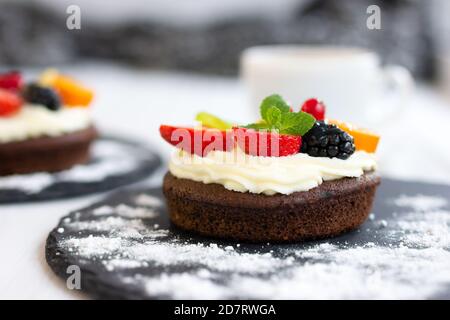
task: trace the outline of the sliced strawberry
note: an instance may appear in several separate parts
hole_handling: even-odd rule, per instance
[[[299,136],[283,134],[279,134],[275,132],[267,131],[257,131],[253,129],[239,128],[235,128],[234,133],[237,143],[239,146],[245,153],[256,156],[267,156],[278,157],[291,155],[299,152],[301,145],[301,137]]]
[[[178,127],[166,125],[160,125],[160,133],[164,140],[177,147],[190,153],[194,153],[200,156],[204,156],[209,152],[214,150],[229,151],[233,148],[234,142],[232,130],[222,131],[217,129],[205,128],[200,129],[189,127]]]
[[[17,112],[20,108],[23,103],[22,99],[16,94],[7,90],[1,89],[0,90],[0,116],[8,116],[13,114]]]
[[[4,89],[13,90],[19,90],[22,84],[22,77],[20,73],[16,71],[11,71],[11,72],[0,74],[0,88]]]

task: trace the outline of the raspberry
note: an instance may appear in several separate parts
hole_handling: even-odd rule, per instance
[[[311,114],[317,120],[324,120],[325,116],[325,105],[321,102],[316,99],[317,98],[312,98],[307,100],[302,104],[301,111]]]
[[[0,88],[4,89],[13,90],[17,90],[21,87],[22,81],[22,77],[20,73],[16,71],[11,71],[11,72],[0,74]]]
[[[353,137],[346,132],[331,124],[327,124],[322,121],[316,121],[312,129],[303,136],[303,141],[301,151],[302,152],[314,157],[325,157],[332,158],[347,159],[350,155],[354,153],[355,149],[354,141]]]

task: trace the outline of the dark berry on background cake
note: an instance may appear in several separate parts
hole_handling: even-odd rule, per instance
[[[380,137],[369,131],[341,121],[329,120],[325,117],[325,104],[315,98],[307,100],[297,112],[278,95],[271,95],[262,101],[260,109],[261,119],[254,123],[244,125],[228,122],[206,112],[199,113],[196,118],[201,124],[196,127],[180,127],[163,125],[159,128],[162,138],[179,149],[172,155],[169,165],[169,171],[164,178],[163,189],[172,223],[182,229],[207,236],[244,241],[262,242],[267,241],[275,242],[298,241],[334,236],[356,228],[362,224],[369,214],[380,179],[376,172],[376,162],[374,154]]]
[[[68,169],[75,165],[88,161],[90,144],[98,136],[92,122],[89,105],[93,97],[93,92],[75,80],[51,69],[44,72],[37,80],[30,82],[25,82],[20,72],[14,71],[0,74],[0,175],[6,175],[28,173],[43,171],[53,172]]]
[[[49,109],[55,111],[61,108],[61,104],[60,98],[54,89],[48,87],[44,87],[39,85],[35,83],[31,83],[26,86],[25,87],[22,94],[26,101],[33,104],[43,105]]]

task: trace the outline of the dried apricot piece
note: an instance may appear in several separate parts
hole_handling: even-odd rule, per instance
[[[65,75],[61,74],[55,69],[49,69],[40,76],[39,83],[46,86],[51,86],[58,92],[61,97],[64,104],[68,106],[88,106],[92,100],[94,95],[93,91],[85,87],[80,83],[74,79]]]
[[[365,151],[371,153],[375,152],[380,139],[380,136],[373,132],[367,129],[358,127],[349,123],[337,120],[328,119],[328,123],[334,124],[342,130],[348,133],[353,136],[356,150],[360,150]]]

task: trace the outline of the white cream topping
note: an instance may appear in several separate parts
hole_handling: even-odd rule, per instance
[[[25,105],[18,113],[8,117],[0,117],[0,143],[4,143],[24,140],[44,136],[58,136],[80,130],[85,129],[90,126],[92,122],[89,108],[83,107],[78,107],[62,108],[57,111],[52,111],[42,106],[34,105]]]
[[[272,195],[277,193],[288,194],[299,191],[306,191],[318,186],[324,181],[338,179],[345,177],[359,177],[366,171],[376,169],[376,162],[374,154],[358,151],[345,160],[334,158],[312,157],[303,153],[282,157],[260,157],[247,155],[236,147],[234,152],[212,151],[205,157],[190,154],[178,149],[173,155],[169,164],[169,171],[176,177],[202,182],[207,184],[212,183],[222,184],[228,190],[241,192],[262,193],[268,195]]]

